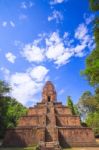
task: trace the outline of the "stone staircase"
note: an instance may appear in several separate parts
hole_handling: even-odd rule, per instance
[[[51,135],[51,131],[47,128],[46,127],[45,134],[45,141],[48,142],[52,142],[53,140]]]
[[[46,122],[45,137],[45,142],[44,146],[41,146],[41,150],[61,150],[61,148],[58,142],[55,142],[55,128],[54,127],[56,126],[55,113],[54,107],[52,103],[48,103],[47,108],[46,118]]]
[[[62,150],[59,144],[55,144],[55,142],[45,142],[45,145],[41,146],[40,145],[40,150]]]

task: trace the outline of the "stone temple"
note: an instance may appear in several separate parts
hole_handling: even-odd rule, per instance
[[[42,98],[41,102],[34,106],[29,108],[28,111],[27,115],[20,118],[17,127],[12,129],[7,129],[6,135],[4,141],[4,146],[10,147],[14,146],[15,147],[24,147],[28,146],[39,145],[41,150],[60,150],[62,146],[63,147],[74,147],[91,146],[95,146],[95,140],[93,132],[91,128],[83,127],[81,125],[80,121],[80,117],[78,116],[73,115],[71,111],[67,106],[63,106],[61,102],[57,102],[57,94],[54,85],[49,81],[47,81],[43,89],[42,94]]]

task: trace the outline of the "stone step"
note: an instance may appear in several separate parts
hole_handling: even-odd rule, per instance
[[[51,147],[49,148],[54,147],[54,142],[46,142],[45,145],[47,147]]]
[[[51,135],[53,134],[48,130],[46,128],[45,135],[45,141],[47,142],[51,142],[53,139]]]
[[[41,145],[40,143],[40,150],[62,150],[60,146],[58,141],[53,141],[51,142],[46,142]]]

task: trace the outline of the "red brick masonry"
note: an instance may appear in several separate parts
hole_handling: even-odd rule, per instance
[[[71,110],[67,107],[62,105],[62,103],[58,102],[57,101],[56,92],[53,84],[49,81],[48,80],[43,89],[42,96],[42,101],[41,103],[37,103],[37,105],[28,109],[28,113],[27,116],[24,116],[19,119],[18,125],[16,128],[12,129],[7,129],[7,130],[3,145],[6,146],[23,147],[28,146],[32,146],[36,144],[43,143],[49,143],[47,142],[59,143],[62,147],[83,146],[94,146],[96,145],[94,136],[93,132],[91,128],[82,127],[81,125],[79,116],[76,116],[72,115]]]

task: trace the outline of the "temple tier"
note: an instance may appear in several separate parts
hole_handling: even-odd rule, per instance
[[[49,81],[47,81],[43,89],[42,94],[42,101],[33,107],[28,108],[28,113],[27,115],[20,118],[18,122],[18,126],[15,128],[11,129],[7,129],[6,135],[4,141],[4,146],[14,146],[19,147],[32,146],[36,144],[40,145],[42,150],[50,148],[59,150],[63,147],[73,147],[73,146],[77,147],[88,146],[94,146],[96,145],[94,135],[92,129],[90,128],[83,127],[81,126],[80,117],[72,114],[72,113],[69,107],[63,106],[61,102],[57,102],[57,96],[55,88],[53,84]]]

